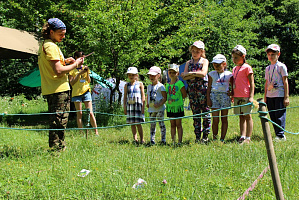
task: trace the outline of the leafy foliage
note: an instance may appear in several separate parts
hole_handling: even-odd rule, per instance
[[[65,0],[61,1],[39,0],[15,0],[11,1],[0,2],[0,25],[33,32],[38,36],[45,21],[51,17],[57,17],[63,20],[67,26],[67,35],[65,40],[59,45],[62,49],[65,57],[72,56],[73,52],[79,49],[88,53],[94,51],[95,55],[88,58],[88,63],[95,72],[105,77],[113,77],[118,80],[126,78],[126,69],[130,66],[136,66],[142,71],[141,80],[146,75],[146,71],[155,64],[165,70],[168,63],[182,64],[191,58],[187,48],[197,39],[205,41],[207,59],[211,60],[218,52],[227,56],[229,69],[233,67],[230,55],[232,48],[238,44],[242,44],[248,51],[246,58],[249,64],[253,67],[257,92],[263,92],[264,78],[264,71],[268,63],[264,48],[271,43],[280,44],[282,52],[280,60],[287,65],[289,73],[290,93],[294,94],[299,92],[296,82],[297,72],[296,67],[299,63],[298,52],[299,39],[298,34],[299,2],[295,0],[268,0],[264,1],[256,0],[243,1],[239,0],[207,1],[197,1],[169,0],[165,1],[153,0],[149,1],[141,0],[130,0],[126,1],[114,0]],[[33,60],[23,61],[18,60],[10,61],[1,61],[1,68],[9,69],[13,66],[24,66],[24,69],[5,74],[7,79],[1,81],[1,87],[2,95],[11,95],[21,93],[13,87],[18,87],[11,82],[17,82],[16,77],[20,77],[24,73],[35,67],[37,61],[34,57]],[[25,90],[29,93],[39,92],[35,90]]]

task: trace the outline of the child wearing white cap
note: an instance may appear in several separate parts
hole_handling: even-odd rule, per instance
[[[287,68],[285,64],[281,63],[278,59],[280,55],[280,47],[276,44],[270,44],[266,49],[268,59],[272,64],[266,67],[265,74],[265,80],[266,78],[264,100],[267,104],[268,110],[273,112],[269,112],[271,120],[280,126],[285,130],[286,112],[286,108],[289,104],[289,88],[287,76],[288,76]],[[283,130],[273,124],[276,136],[275,141],[285,141],[286,139],[285,135]]]
[[[196,136],[195,143],[200,141],[204,143],[208,143],[208,135],[210,131],[211,120],[209,112],[209,108],[207,105],[207,99],[208,75],[207,77],[209,61],[205,57],[205,52],[204,48],[205,46],[203,42],[199,40],[194,42],[189,48],[189,51],[192,55],[192,59],[186,62],[184,71],[181,75],[183,79],[187,81],[188,85],[187,91],[188,91],[190,105],[193,115],[200,115],[193,118],[194,132]],[[203,116],[198,114],[205,113]],[[203,123],[200,121],[203,120]]]
[[[210,72],[209,73],[208,82],[207,99],[207,103],[209,107],[213,110],[231,107],[231,100],[229,96],[229,86],[231,82],[232,77],[232,73],[226,70],[227,66],[226,60],[225,56],[221,54],[217,54],[213,59],[212,63],[215,70]],[[221,134],[220,141],[223,143],[227,132],[228,124],[227,116],[228,114],[228,108],[220,111],[212,111],[213,121],[212,126],[213,136],[213,140],[217,140],[218,131],[219,117],[221,111],[221,120],[222,124],[221,129]]]
[[[125,84],[124,91],[124,114],[127,115],[127,123],[131,124],[134,123],[138,123],[143,122],[145,121],[144,116],[145,94],[144,96],[144,86],[142,82],[138,81],[138,69],[135,67],[129,67],[127,71],[129,82]],[[134,142],[138,144],[139,142],[137,138],[137,132],[136,128],[137,128],[139,133],[140,139],[140,143],[142,144],[144,143],[143,134],[143,129],[141,124],[137,124],[135,125],[131,125],[131,128],[133,135]]]
[[[147,90],[147,106],[151,122],[152,121],[158,120],[162,120],[164,119],[164,115],[165,109],[166,108],[165,104],[167,97],[166,91],[164,85],[158,81],[161,75],[161,70],[160,68],[156,66],[152,66],[147,74],[149,75],[149,78],[152,83],[153,84],[148,85]],[[166,128],[164,122],[165,121],[159,121],[159,124],[161,132],[161,144],[166,144]],[[151,123],[150,132],[150,141],[152,145],[156,144],[155,140],[156,126],[156,122],[152,122],[154,123]]]
[[[234,109],[234,113],[239,115],[240,123],[240,128],[241,136],[238,142],[241,143],[250,143],[253,127],[253,121],[251,115],[252,105],[240,106],[241,105],[253,102],[254,92],[254,82],[253,71],[250,65],[247,64],[245,59],[246,53],[246,49],[241,45],[237,45],[232,51],[232,59],[235,65],[236,65],[233,69],[233,99],[235,108]]]
[[[175,64],[169,64],[168,73],[170,80],[170,82],[166,84],[167,101],[166,103],[167,117],[173,118],[177,118],[179,119],[174,119],[170,120],[171,128],[171,135],[173,143],[174,144],[175,144],[176,136],[176,129],[178,133],[178,145],[181,145],[182,141],[183,133],[182,122],[182,118],[178,118],[179,117],[183,117],[184,115],[184,103],[183,99],[186,98],[187,95],[184,83],[178,78],[179,74],[179,66]]]

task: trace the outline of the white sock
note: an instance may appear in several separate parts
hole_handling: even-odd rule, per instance
[[[250,137],[246,137],[246,139],[250,140],[251,138]]]
[[[242,136],[240,137],[245,139],[246,137],[247,136]]]

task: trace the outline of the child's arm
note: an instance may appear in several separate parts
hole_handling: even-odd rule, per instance
[[[163,98],[159,103],[155,104],[154,105],[155,108],[159,108],[161,106],[165,103],[167,99],[167,95],[166,91],[161,91],[161,93],[163,97]]]
[[[229,80],[230,88],[228,92],[227,91],[228,96],[232,97],[233,95],[233,82],[234,80],[232,75]]]
[[[230,81],[231,86],[231,90],[229,95],[231,98],[232,103],[234,103],[234,97],[233,99],[234,95],[234,78],[235,77],[231,76]]]
[[[185,65],[185,68],[183,73],[181,73],[181,77],[185,80],[188,80],[192,78],[193,77],[191,73],[188,72],[189,65],[189,61],[187,61]]]
[[[123,103],[124,113],[126,116],[127,112],[126,108],[127,98],[127,84],[125,84],[124,89],[124,96]]]
[[[283,76],[284,91],[284,105],[286,108],[289,104],[289,86],[287,76]]]
[[[203,66],[201,70],[194,72],[190,72],[193,74],[193,78],[197,77],[202,78],[206,76],[208,72],[208,68],[209,62],[207,59],[204,59],[203,62]]]
[[[207,96],[207,104],[210,108],[212,105],[212,103],[210,97],[212,82],[213,80],[211,76],[209,74],[208,76],[208,81]]]
[[[252,102],[253,102],[254,94],[254,88],[255,90],[254,86],[255,88],[254,84],[254,80],[253,73],[250,73],[248,76],[249,84],[250,82],[250,93],[249,100],[247,101]]]
[[[264,88],[264,102],[267,103],[267,99],[266,96],[267,98],[267,94],[268,88],[267,90],[268,87],[267,82],[268,82],[266,78]]]
[[[187,94],[185,86],[183,86],[180,91],[181,91],[183,99],[185,99],[187,96]]]
[[[149,108],[149,99],[148,101],[149,97],[148,99],[149,94],[148,93],[150,85],[148,85],[147,90],[146,97],[145,95],[146,103],[147,108]]]
[[[142,114],[144,114],[145,106],[145,97],[144,90],[144,86],[142,82],[140,82],[140,87],[142,102]]]

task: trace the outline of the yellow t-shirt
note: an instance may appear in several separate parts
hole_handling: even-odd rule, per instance
[[[38,62],[41,78],[41,83],[42,95],[46,95],[51,94],[62,92],[70,90],[67,73],[58,77],[54,72],[54,71],[50,64],[50,61],[56,60],[60,60],[61,64],[65,67],[64,57],[60,49],[52,40],[48,39],[47,39],[40,45],[38,53]]]
[[[89,90],[90,90],[90,86],[88,81],[87,80],[87,73],[83,73],[85,74],[79,75],[81,76],[77,82],[72,86],[72,97],[79,96],[83,94]],[[75,76],[83,69],[78,69],[76,68],[69,72],[69,75],[73,76],[75,79]],[[89,69],[88,72],[89,73],[90,73]]]

